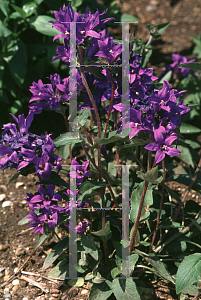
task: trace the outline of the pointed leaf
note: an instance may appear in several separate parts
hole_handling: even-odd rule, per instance
[[[69,245],[69,237],[67,237],[65,238],[59,242],[58,243],[47,256],[45,260],[43,265],[43,269],[47,269],[63,252],[67,249],[68,249]]]
[[[201,254],[199,253],[195,253],[193,254],[188,256],[184,258],[184,259],[179,266],[176,276],[176,293],[178,294],[182,292],[191,285],[195,283],[196,281],[200,279],[201,269]]]
[[[39,15],[41,16],[37,16],[37,17],[33,23],[30,23],[30,27],[34,28],[36,31],[42,34],[50,36],[54,36],[58,35],[58,30],[56,28],[52,27],[52,24],[48,22],[51,21],[55,21],[57,20],[52,17],[44,15]]]
[[[44,232],[42,235],[40,232],[39,236],[36,247],[37,247],[37,248],[41,246],[45,241],[46,240],[50,237],[51,228],[48,227],[50,226],[45,225],[44,228]]]
[[[81,142],[81,139],[72,132],[68,132],[63,134],[62,134],[54,140],[54,143],[56,147],[63,145],[67,145],[79,143]]]
[[[164,279],[169,281],[173,283],[174,283],[174,281],[170,274],[168,272],[165,268],[162,262],[161,263],[158,257],[158,256],[153,253],[151,253],[148,255],[148,259],[150,263],[158,274],[160,276]]]
[[[179,66],[179,68],[183,67],[188,68],[195,70],[201,70],[201,63],[193,62],[189,63],[187,63],[181,64]]]
[[[141,300],[141,298],[137,290],[136,284],[135,283],[132,278],[128,278],[124,279],[120,278],[116,278],[113,280],[112,289],[112,290],[117,300],[123,300],[121,299],[127,300],[131,300],[135,299],[136,300]]]
[[[63,260],[58,263],[56,267],[51,270],[47,275],[49,278],[53,279],[64,280],[69,277],[69,266],[67,258],[64,258]]]
[[[111,295],[113,291],[112,290],[112,283],[108,280],[107,280],[100,284],[93,284],[93,285],[90,291],[89,298],[91,300],[98,300],[96,299],[103,300],[107,300]]]
[[[69,280],[68,283],[68,285],[72,286],[76,286],[79,287],[83,286],[84,282],[84,278],[80,277],[77,277],[79,278]]]
[[[81,241],[84,248],[86,252],[90,254],[97,262],[98,259],[98,251],[96,247],[89,238],[88,236],[84,235],[81,236]]]
[[[136,220],[139,208],[139,206],[145,182],[141,182],[136,189],[133,190],[131,198],[131,206],[130,219],[134,222]],[[149,183],[148,186],[145,196],[144,200],[143,207],[141,215],[141,218],[147,218],[149,215],[149,206],[153,204],[153,194],[152,183]]]

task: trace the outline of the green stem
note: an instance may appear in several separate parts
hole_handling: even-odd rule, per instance
[[[180,236],[187,233],[194,224],[193,220],[191,223],[182,230],[173,236],[171,237],[167,240],[161,245],[157,247],[154,251],[154,253],[156,253],[160,250],[166,246],[174,240],[178,238]],[[199,217],[201,213],[201,209],[195,217],[194,220],[196,221]]]

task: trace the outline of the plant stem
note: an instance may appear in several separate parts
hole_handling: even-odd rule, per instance
[[[137,232],[138,228],[141,215],[142,210],[145,197],[147,189],[149,182],[150,181],[145,181],[145,183],[143,189],[141,198],[139,207],[138,212],[137,219],[136,217],[136,222],[135,222],[133,231],[130,243],[130,254],[132,253],[132,249],[135,245],[137,236]],[[150,165],[150,161],[149,160],[150,156],[148,154],[148,158],[147,167],[151,166]]]
[[[181,202],[173,218],[174,223],[175,222],[181,209],[183,206],[186,200],[187,196],[191,189],[196,179],[196,178],[201,166],[201,158],[199,162],[199,163],[196,169],[194,176],[191,181],[190,184],[187,189]]]
[[[69,128],[66,116],[61,104],[59,104],[60,109],[64,118],[67,131],[68,132],[69,132]],[[73,158],[72,155],[71,145],[69,145],[70,160],[72,161]]]
[[[146,193],[149,181],[145,181],[144,187],[143,189],[141,198],[139,207],[138,212],[137,218],[135,223],[134,228],[131,239],[130,244],[130,256],[132,252],[132,249],[135,245],[137,235],[137,231],[139,224],[140,219],[143,206],[144,200]]]
[[[145,174],[145,170],[142,164],[141,163],[141,162],[136,156],[130,148],[130,150],[131,154],[136,162],[138,163],[141,168],[141,169]]]
[[[158,215],[156,227],[153,235],[152,240],[150,247],[149,252],[150,253],[152,249],[152,247],[154,243],[155,238],[159,224],[161,214],[163,203],[164,192],[165,180],[166,175],[165,170],[165,163],[163,158],[162,162],[163,172],[163,179],[162,192],[160,204],[160,207]]]
[[[81,144],[86,155],[96,169],[100,172],[102,176],[108,184],[108,188],[111,194],[111,196],[115,203],[116,207],[119,207],[119,205],[117,201],[113,191],[109,182],[107,178],[104,174],[97,166],[94,161],[90,156],[85,147],[84,142],[83,140]]]
[[[114,97],[114,88],[115,90],[114,82],[111,71],[110,73],[110,77],[112,86],[112,93],[110,103],[108,114],[106,126],[104,135],[104,139],[106,135],[109,122],[110,115],[113,101]]]
[[[183,234],[185,234],[194,224],[193,220],[191,223],[178,233],[171,237],[167,240],[161,245],[157,247],[154,251],[154,253],[156,253],[167,245],[174,240]],[[195,217],[194,220],[196,221],[199,217],[201,213],[201,209]]]

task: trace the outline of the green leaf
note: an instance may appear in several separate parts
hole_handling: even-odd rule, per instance
[[[91,272],[90,272],[85,276],[85,280],[89,280],[95,277],[95,275]]]
[[[201,132],[201,129],[190,124],[184,123],[182,123],[180,129],[180,133],[183,134],[192,134]]]
[[[153,253],[150,253],[148,256],[149,263],[151,264],[159,276],[166,280],[170,281],[170,282],[174,283],[174,280],[173,279],[165,268],[162,262],[161,263],[157,255]]]
[[[7,18],[10,10],[9,9],[9,2],[4,0],[0,0],[0,9]]]
[[[131,255],[130,256],[130,273],[134,270],[135,266],[136,263],[139,257],[139,255],[137,254],[133,254]]]
[[[116,267],[115,268],[111,270],[111,274],[113,279],[119,275],[120,273],[121,275],[121,271]]]
[[[124,279],[120,278],[116,278],[113,280],[112,289],[112,290],[117,300],[123,300],[121,299],[127,300],[131,300],[135,299],[136,300],[141,300],[141,298],[137,290],[136,284],[135,283],[132,278],[128,278]]]
[[[127,14],[125,13],[121,15],[121,23],[122,21],[125,22],[134,23],[132,22],[138,23],[139,21],[140,20],[136,17],[130,14]]]
[[[11,4],[11,5],[18,14],[24,19],[26,18],[26,14],[23,10],[23,9],[13,4]]]
[[[136,220],[139,208],[139,206],[145,182],[141,182],[136,189],[133,190],[131,198],[131,207],[130,218],[134,223]],[[141,215],[141,219],[147,218],[149,215],[149,211],[147,207],[148,205],[148,207],[153,204],[153,194],[152,185],[153,184],[149,183],[147,189],[144,200],[143,207]]]
[[[84,71],[86,71],[93,74],[95,76],[105,81],[106,81],[106,77],[102,74],[100,68],[98,67],[92,67],[88,66],[90,67],[86,66],[88,67],[83,67]]]
[[[147,171],[145,174],[141,172],[137,172],[137,176],[143,180],[146,181],[157,184],[161,182],[162,180],[158,178],[158,164],[156,167],[152,168],[152,169]]]
[[[75,122],[76,122],[78,127],[81,128],[84,126],[87,121],[88,117],[90,116],[91,110],[92,109],[85,109],[81,110],[80,114],[77,116]]]
[[[30,219],[26,218],[31,215],[29,213],[27,216],[21,219],[18,223],[18,225],[22,225],[26,224],[30,222]]]
[[[59,34],[58,30],[55,28],[53,27],[52,29],[52,24],[48,22],[51,21],[56,21],[56,19],[52,17],[44,15],[41,15],[37,17],[34,22],[30,24],[30,27],[35,29],[38,32],[45,35],[51,36],[55,36]]]
[[[43,267],[44,270],[48,268],[63,252],[65,252],[66,248],[67,250],[69,246],[69,237],[65,237],[64,239],[57,243],[57,244],[47,256],[44,262]]]
[[[84,235],[81,236],[81,241],[84,248],[86,252],[90,254],[97,262],[98,259],[98,251],[96,247],[89,238],[88,236]]]
[[[50,237],[51,228],[47,225],[44,225],[44,232],[42,235],[40,232],[39,236],[36,247],[37,247],[37,248],[41,246],[45,241],[46,240]]]
[[[14,174],[6,184],[7,185],[18,178],[20,174],[20,172],[18,172]]]
[[[172,70],[171,70],[167,72],[162,78],[159,82],[159,83],[163,83],[164,79],[165,80],[169,82],[172,76]]]
[[[1,20],[0,21],[0,38],[4,37],[8,37],[12,32],[5,26]]]
[[[89,198],[97,194],[97,191],[95,191],[101,187],[106,187],[107,185],[107,183],[106,182],[90,181],[85,181],[81,186],[78,193],[77,198],[78,201],[82,201],[85,197],[87,197]]]
[[[154,37],[155,39],[159,37],[164,33],[165,29],[169,26],[171,22],[165,22],[167,23],[162,23],[154,26],[150,25],[145,25],[145,26],[149,31],[152,37],[153,35],[153,39]]]
[[[64,280],[69,277],[69,266],[68,262],[66,258],[63,259],[63,260],[58,263],[56,267],[51,270],[47,275],[49,278],[53,279]]]
[[[100,138],[95,138],[94,141],[95,142],[100,145],[108,144],[110,143],[114,143],[118,141],[125,142],[129,142],[129,144],[128,146],[142,145],[147,143],[147,142],[141,139],[135,137],[130,140],[129,141],[129,136],[131,129],[132,128],[127,128],[129,129],[126,129],[118,135],[116,131],[114,131],[110,132],[108,137],[107,138],[103,138],[99,139]],[[120,146],[122,145],[117,145],[118,147],[122,147]],[[123,148],[125,145],[122,146]]]
[[[67,145],[79,143],[81,142],[81,139],[72,132],[68,132],[63,134],[62,134],[54,140],[54,143],[56,147],[63,145]]]
[[[179,68],[183,67],[188,68],[195,70],[201,70],[201,63],[193,62],[189,63],[187,63],[181,64],[179,66]]]
[[[34,2],[27,2],[29,3],[25,3],[22,8],[25,13],[26,13],[26,17],[28,17],[32,15],[34,12],[35,14],[35,12],[37,8],[37,4]]]
[[[101,237],[103,237],[103,236],[107,238],[108,239],[112,238],[111,237],[110,222],[108,221],[105,225],[105,227],[100,230],[95,232],[91,232],[91,234]]]
[[[93,285],[90,291],[89,298],[91,300],[98,300],[96,299],[102,300],[106,300],[111,296],[112,292],[112,283],[108,280],[107,280],[102,283],[98,284],[93,284]]]
[[[12,58],[9,62],[9,68],[13,78],[19,87],[22,88],[26,75],[27,69],[27,52],[26,47],[23,41],[21,40],[20,39],[17,43],[18,50],[17,50]]]
[[[181,140],[179,141],[178,142],[177,149],[181,152],[180,156],[179,156],[181,160],[182,160],[187,164],[192,166],[193,168],[194,166],[194,162],[195,160],[199,161],[199,156],[197,152],[191,147],[191,144],[188,144]],[[192,146],[193,146],[193,140],[192,142]]]
[[[10,109],[10,112],[15,115],[16,115],[18,111],[22,108],[23,103],[19,100],[15,100],[15,101],[13,105]]]
[[[77,277],[79,278],[69,280],[68,283],[68,285],[73,286],[79,287],[83,286],[84,282],[84,278],[80,277]]]
[[[201,254],[199,253],[195,253],[193,254],[188,256],[184,258],[184,259],[179,266],[176,276],[176,293],[178,294],[180,293],[200,279],[201,269]]]
[[[69,157],[70,153],[69,148],[69,144],[65,145],[59,146],[60,147],[56,149],[56,154],[61,157],[65,160]],[[73,149],[74,143],[71,144],[71,149]]]

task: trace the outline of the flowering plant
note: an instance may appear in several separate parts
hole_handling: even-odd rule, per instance
[[[147,53],[150,49],[150,44],[140,46],[131,33],[128,40],[116,41],[106,31],[105,24],[115,18],[103,18],[107,11],[100,14],[98,10],[93,15],[87,8],[84,15],[74,12],[69,2],[68,7],[63,6],[60,10],[54,12],[56,21],[51,21],[53,27],[60,32],[54,39],[63,38],[63,45],[58,47],[53,61],[60,59],[70,68],[70,76],[63,78],[56,73],[48,78],[50,82],[46,84],[40,79],[32,84],[30,91],[33,95],[30,100],[28,116],[20,115],[16,117],[12,115],[17,124],[9,123],[4,125],[0,143],[1,169],[16,168],[18,173],[24,175],[31,173],[38,177],[38,190],[35,194],[27,193],[26,201],[30,208],[29,214],[26,218],[27,223],[34,228],[34,233],[40,232],[38,246],[53,233],[58,238],[58,230],[65,229],[69,247],[75,242],[71,237],[76,236],[77,246],[75,255],[78,262],[76,266],[71,264],[70,255],[64,278],[69,278],[69,269],[74,268],[84,280],[89,281],[90,299],[95,299],[100,291],[104,291],[103,299],[108,299],[113,293],[117,300],[123,292],[122,283],[128,294],[135,293],[135,299],[141,299],[140,283],[134,282],[130,276],[135,273],[135,265],[140,256],[156,269],[159,275],[175,283],[174,277],[165,268],[156,255],[160,249],[153,245],[160,241],[158,234],[162,217],[166,173],[165,160],[169,162],[171,157],[178,156],[181,152],[178,148],[182,117],[191,110],[180,98],[188,91],[172,89],[167,79],[157,84],[157,77],[153,75],[153,69],[144,67],[148,59]],[[47,108],[61,113],[65,121],[67,132],[62,134],[53,141],[49,135],[39,136],[28,132],[35,114],[39,114]],[[59,258],[66,248],[62,240],[58,242],[57,247],[46,258],[43,268],[47,268]],[[127,53],[127,60],[125,80],[129,80],[129,90],[123,93],[122,75],[122,66],[125,62]],[[85,159],[73,155],[73,147],[77,143],[83,148]],[[168,25],[165,23],[150,31],[151,35],[158,37]],[[72,121],[72,98],[77,100],[77,117]],[[76,21],[76,48],[72,43],[71,31]],[[71,58],[77,52],[77,70],[71,64]],[[70,156],[70,172],[61,161]],[[148,224],[146,230],[150,230],[150,235],[143,242],[141,238],[145,233],[145,224]],[[140,246],[149,247],[148,255],[136,248]],[[60,272],[54,270],[54,276],[61,280]],[[174,63],[170,67],[178,71],[178,64]],[[171,222],[175,221],[182,205],[180,205],[174,218]],[[154,206],[160,196],[159,209]],[[149,222],[154,222],[155,226],[151,231]],[[137,273],[141,276],[143,272],[138,266]],[[129,161],[136,164],[128,169]],[[121,98],[129,98],[126,104]],[[89,126],[84,134],[83,128]],[[122,266],[120,255],[122,249]],[[65,180],[61,177],[64,172]],[[56,154],[63,153],[63,157]],[[122,226],[122,239],[120,236]]]

